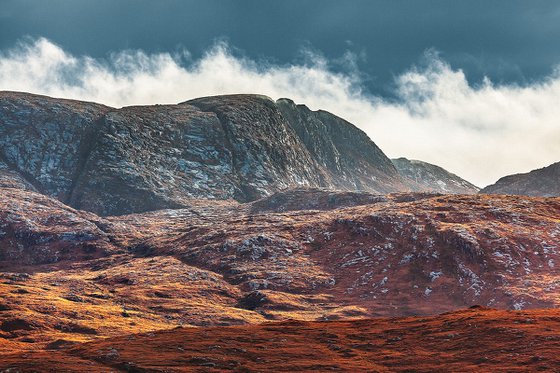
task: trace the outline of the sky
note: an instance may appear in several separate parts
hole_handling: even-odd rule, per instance
[[[480,186],[485,186],[508,174],[528,171],[560,160],[560,1],[367,0],[200,1],[32,0],[0,0],[0,90],[17,90],[63,97],[96,101],[117,107],[136,104],[173,103],[208,95],[232,93],[260,93],[274,98],[289,97],[314,109],[324,109],[345,118],[362,129],[391,157],[404,156],[437,164]]]

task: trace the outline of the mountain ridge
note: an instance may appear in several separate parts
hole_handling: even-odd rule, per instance
[[[494,184],[487,186],[479,191],[480,193],[491,194],[508,194],[534,196],[547,197],[553,197],[560,196],[560,162],[556,162],[548,166],[530,171],[526,173],[520,173],[505,176],[501,178]]]
[[[229,95],[204,97],[169,105],[130,106],[114,108],[90,102],[55,98],[21,92],[2,91],[0,95],[0,136],[0,157],[9,169],[42,193],[53,196],[74,207],[106,215],[110,215],[180,207],[193,198],[235,199],[245,203],[284,189],[298,187],[315,187],[339,190],[371,192],[381,194],[402,191],[450,192],[443,185],[413,182],[405,173],[397,171],[395,165],[365,133],[352,124],[324,110],[314,111],[285,97],[275,101],[264,95]],[[451,192],[472,192],[467,188],[455,188]],[[453,174],[444,173],[451,182],[458,180]]]
[[[286,100],[273,101],[260,95],[231,95],[200,98],[174,105],[130,106],[117,109],[92,103],[57,99],[24,93],[2,92],[0,96],[0,136],[0,154],[12,170],[27,178],[37,189],[75,207],[107,215],[180,207],[191,198],[232,198],[244,202],[257,199],[282,189],[301,186],[383,193],[407,190],[392,163],[367,135],[350,123],[327,112],[313,112],[288,105]],[[305,126],[314,126],[313,139],[301,135]],[[351,141],[357,141],[363,149],[362,153],[352,150]],[[332,132],[341,130],[345,137],[333,138]],[[291,123],[284,116],[298,117],[299,123]]]

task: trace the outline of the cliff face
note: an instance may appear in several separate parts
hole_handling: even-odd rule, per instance
[[[115,109],[95,104],[20,93],[2,92],[0,96],[0,159],[13,174],[17,175],[41,192],[54,197],[74,207],[105,215],[114,215],[185,206],[190,198],[233,199],[243,202],[255,200],[279,190],[294,187],[319,187],[351,191],[355,190],[382,193],[406,190],[395,168],[383,153],[363,132],[344,120],[326,112],[313,112],[288,100],[274,101],[259,95],[236,95],[201,98],[177,105],[138,106]]]
[[[279,189],[296,186],[317,186],[325,184],[325,174],[317,166],[316,162],[305,146],[298,138],[287,120],[283,117],[274,101],[262,96],[250,95],[233,95],[197,99],[187,102],[203,111],[211,113],[217,117],[225,135],[225,144],[231,154],[231,167],[237,190],[232,197],[241,201],[247,201],[259,198]]]
[[[217,117],[188,105],[129,107],[107,113],[102,120],[99,132],[83,170],[77,179],[75,190],[69,202],[72,206],[107,215],[179,207],[185,199],[192,197],[229,198],[234,196],[231,163],[232,155],[225,145],[225,135]]]
[[[385,193],[406,189],[395,167],[377,145],[363,132],[350,123],[325,111],[311,111],[304,105],[295,105],[293,101],[286,99],[281,99],[277,101],[278,107],[319,166],[328,175],[327,186],[343,190],[354,190]]]
[[[517,195],[538,196],[547,197],[560,196],[560,161],[549,166],[526,173],[506,176],[500,179],[494,184],[483,188],[479,193],[492,194],[510,194]]]
[[[405,185],[415,192],[432,192],[450,194],[476,194],[479,188],[467,181],[452,173],[438,166],[418,160],[411,160],[404,158],[392,159],[393,163],[402,177]]]
[[[88,154],[90,146],[96,137],[98,122],[110,108],[98,104],[69,100],[65,100],[23,93],[0,92],[0,160],[43,192],[66,202],[71,193],[73,185]]]

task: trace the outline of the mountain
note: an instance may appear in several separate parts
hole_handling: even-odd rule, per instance
[[[544,370],[556,361],[552,350],[558,330],[555,311],[528,309],[560,307],[557,289],[560,278],[560,198],[475,194],[476,187],[434,165],[403,159],[392,161],[359,129],[330,113],[310,110],[287,99],[275,101],[259,95],[235,95],[200,98],[175,105],[134,106],[117,109],[97,104],[3,91],[0,95],[0,353],[0,370],[85,370],[169,371],[177,364],[203,369],[269,370],[290,355],[290,369],[405,370],[441,370],[441,350],[447,350],[445,364],[493,370],[493,362],[521,362]],[[431,317],[475,305],[470,309]]]
[[[321,169],[328,170],[330,186],[334,189],[341,190],[357,190],[381,193],[386,193],[405,190],[393,164],[363,131],[359,130],[352,124],[323,110],[312,111],[304,105],[296,105],[290,99],[279,99],[277,103],[278,108],[290,124],[299,138],[304,144]]]
[[[560,363],[558,352],[558,321],[560,313],[557,309],[509,312],[480,307],[428,317],[385,318],[339,321],[289,321],[259,325],[247,325],[227,327],[189,328],[177,328],[149,333],[119,336],[87,343],[65,344],[53,344],[49,351],[0,352],[0,370],[8,372],[39,372],[46,371],[83,372],[85,367],[90,371],[166,372],[185,371],[242,371],[255,372],[270,371],[311,372],[324,371],[367,372],[502,371],[547,371],[555,371]]]
[[[411,190],[417,192],[430,192],[450,194],[476,194],[479,188],[454,174],[449,172],[438,166],[418,160],[410,160],[406,158],[391,159],[393,163],[402,177],[405,184]]]
[[[0,161],[40,192],[54,197],[71,206],[103,215],[114,215],[186,206],[191,198],[234,199],[241,202],[252,201],[283,189],[299,186],[384,193],[406,190],[397,171],[390,161],[365,133],[344,120],[324,111],[315,112],[285,99],[275,102],[267,97],[255,95],[234,95],[202,98],[175,105],[134,106],[116,109],[92,103],[58,99],[24,93],[0,92]]]
[[[547,197],[560,196],[560,161],[549,166],[526,173],[506,176],[500,179],[494,184],[483,188],[479,193],[492,194],[510,194],[517,195],[538,196]]]

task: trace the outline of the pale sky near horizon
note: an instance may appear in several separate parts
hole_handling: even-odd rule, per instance
[[[560,160],[560,3],[556,1],[460,1],[426,0],[412,1],[256,0],[234,1],[127,1],[0,0],[0,90],[19,90],[71,98],[92,100],[115,106],[175,102],[205,95],[228,93],[262,93],[274,98],[289,97],[314,109],[324,109],[346,118],[364,130],[391,157],[405,156],[438,164],[480,186],[485,186],[510,173],[525,172]]]

